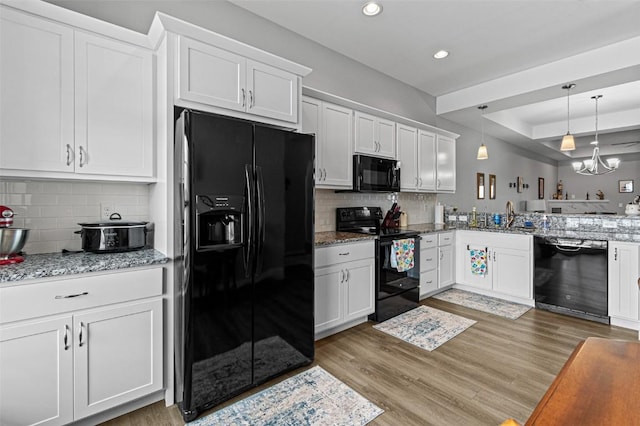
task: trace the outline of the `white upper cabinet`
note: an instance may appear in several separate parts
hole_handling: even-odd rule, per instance
[[[437,183],[436,188],[437,192],[455,192],[456,186],[456,156],[455,139],[439,135],[437,137]]]
[[[186,37],[179,36],[179,70],[176,100],[179,105],[183,100],[211,106],[297,124],[298,116],[299,77],[295,74],[245,57],[224,49]]]
[[[358,111],[355,111],[355,147],[354,152],[364,154],[395,159],[396,155],[395,126],[395,122],[381,118]]]
[[[75,89],[75,173],[105,174],[110,175],[153,176],[153,64],[151,51],[125,43],[85,33],[76,32]]]
[[[426,131],[398,123],[396,124],[397,134],[398,158],[401,163],[401,190],[412,192],[434,192],[436,180],[436,154],[435,150],[436,142],[436,135]]]
[[[114,180],[153,181],[154,72],[152,51],[135,45],[80,30],[15,10],[0,5],[0,103],[0,168],[4,176],[47,178],[83,178]]]
[[[74,36],[71,28],[11,10],[0,5],[0,169],[61,171],[73,171],[72,155],[74,132],[74,77],[73,70]]]
[[[302,106],[302,132],[316,134],[316,166],[315,173],[316,187],[320,188],[341,189],[348,189],[352,187],[352,122],[353,110],[308,97],[303,97]]]

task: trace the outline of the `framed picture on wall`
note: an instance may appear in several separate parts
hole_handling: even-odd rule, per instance
[[[477,173],[477,199],[484,199],[485,197],[485,177],[484,173]]]
[[[538,199],[544,199],[544,178],[540,177],[538,179]]]
[[[520,193],[523,191],[523,178],[519,176],[517,178],[517,192]]]
[[[496,197],[496,175],[492,174],[489,174],[489,199],[495,199]]]
[[[633,191],[633,180],[619,180],[619,193],[632,193]]]

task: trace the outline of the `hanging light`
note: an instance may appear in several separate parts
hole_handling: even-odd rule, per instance
[[[570,118],[569,111],[569,94],[570,90],[576,86],[576,85],[572,83],[565,85],[561,88],[567,90],[567,134],[563,138],[561,144],[560,151],[568,151],[575,150],[575,143],[573,135],[570,134],[569,127],[569,122]]]
[[[577,162],[571,163],[576,173],[584,175],[601,175],[610,173],[614,171],[619,167],[620,161],[616,158],[607,159],[606,165],[599,155],[598,136],[598,101],[603,95],[597,95],[590,98],[595,100],[596,107],[595,109],[596,113],[595,117],[595,140],[591,143],[594,147],[593,153],[591,159],[584,160],[583,162]]]
[[[487,148],[484,142],[484,111],[487,107],[487,105],[481,105],[477,107],[480,109],[482,113],[482,120],[481,124],[482,128],[481,144],[479,148],[478,149],[477,156],[477,160],[484,160],[488,159],[488,153]]]

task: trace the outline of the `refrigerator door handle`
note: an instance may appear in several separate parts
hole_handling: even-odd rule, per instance
[[[249,277],[252,273],[251,266],[253,263],[252,252],[253,252],[252,248],[254,244],[253,240],[254,236],[254,229],[253,225],[254,221],[253,217],[254,209],[253,203],[254,185],[252,166],[249,164],[245,164],[245,173],[247,197],[246,196],[247,208],[247,239],[244,252],[245,272],[245,277]]]
[[[257,240],[257,262],[256,269],[257,273],[262,272],[263,260],[263,252],[265,244],[266,232],[266,215],[264,195],[264,186],[262,168],[260,166],[256,167],[257,181],[257,204],[256,208],[257,212],[257,227],[258,231]]]

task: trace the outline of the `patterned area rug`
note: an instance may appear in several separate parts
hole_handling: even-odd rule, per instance
[[[320,367],[316,366],[236,403],[220,410],[208,416],[189,423],[188,426],[241,425],[279,426],[284,425],[315,425],[319,426],[340,425],[365,425],[384,411],[360,395]]]
[[[510,319],[516,319],[532,308],[529,306],[510,302],[491,297],[456,289],[451,289],[444,292],[431,296],[434,298],[460,305],[473,309],[493,314]]]
[[[459,334],[472,325],[476,323],[476,321],[429,307],[425,306],[420,306],[412,310],[404,313],[374,326],[374,328],[426,350],[431,351],[438,347]]]

